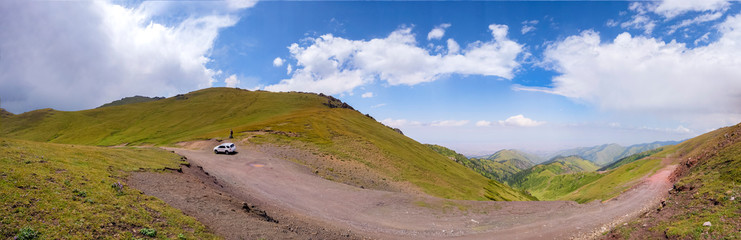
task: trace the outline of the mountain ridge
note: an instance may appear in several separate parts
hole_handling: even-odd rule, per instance
[[[310,165],[317,173],[330,179],[368,188],[378,188],[382,182],[409,182],[421,191],[434,196],[453,199],[486,200],[528,200],[525,196],[495,181],[490,180],[378,122],[370,117],[350,108],[337,99],[317,94],[293,92],[281,93],[242,90],[231,88],[208,88],[160,100],[136,103],[71,112],[42,109],[4,118],[0,136],[34,141],[107,146],[126,144],[139,145],[171,146],[178,142],[208,139],[224,139],[231,130],[236,138],[244,138],[256,144],[266,143],[293,146],[326,156],[333,156],[329,161],[332,166]],[[384,179],[368,179],[363,182],[352,177],[355,170],[343,166],[342,161],[353,163],[362,170],[376,173]]]

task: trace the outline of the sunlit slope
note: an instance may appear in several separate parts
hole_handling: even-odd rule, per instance
[[[594,163],[576,156],[570,156],[568,157],[559,157],[519,172],[510,177],[507,182],[514,188],[526,190],[531,194],[541,200],[555,200],[562,196],[571,192],[586,184],[602,177],[594,171],[598,168]]]
[[[131,188],[121,181],[130,171],[173,169],[179,168],[180,157],[164,150],[143,148],[113,148],[45,143],[0,138],[0,223],[0,235],[5,239],[12,239],[21,228],[29,228],[39,232],[39,239],[131,239],[144,237],[139,231],[144,228],[157,230],[157,237],[175,239],[181,236],[191,239],[216,239],[202,224],[178,210],[153,197],[143,195],[140,191]]]
[[[426,145],[429,147],[439,153],[483,175],[488,178],[500,181],[503,181],[512,175],[518,172],[533,166],[533,164],[527,158],[517,154],[517,152],[509,150],[502,150],[485,159],[483,158],[468,158],[450,149],[437,145]]]
[[[492,183],[486,178],[377,122],[371,118],[351,109],[341,108],[344,104],[335,99],[308,93],[276,93],[225,88],[210,88],[162,100],[116,106],[73,112],[66,112],[44,109],[3,118],[0,136],[40,141],[96,145],[143,144],[165,145],[183,141],[212,138],[226,138],[231,128],[237,137],[256,135],[253,140],[283,144],[300,142],[343,161],[358,162],[383,175],[383,180],[409,182],[429,194],[445,198],[486,200],[488,196],[496,196],[493,200],[527,200],[525,196],[500,184]]]
[[[614,230],[613,233],[624,238],[638,239],[659,236],[671,239],[741,239],[741,221],[741,205],[739,201],[741,197],[741,124],[726,127],[707,133],[673,146],[668,147],[652,157],[666,157],[678,164],[678,170],[673,177],[678,179],[674,188],[665,202],[666,206],[659,211],[650,212],[647,216]],[[710,222],[712,226],[702,226],[706,222]]]

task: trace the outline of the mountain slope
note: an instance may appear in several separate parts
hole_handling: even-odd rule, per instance
[[[520,169],[525,169],[529,168],[533,166],[535,161],[536,162],[540,160],[537,156],[516,150],[512,149],[504,149],[506,150],[501,150],[493,154],[486,158],[486,159],[497,162],[507,162],[516,167]]]
[[[663,150],[664,149],[660,147],[655,149],[637,153],[620,159],[605,166],[597,170],[600,171],[605,171],[614,169],[626,164],[628,164],[645,158],[651,155],[659,152]]]
[[[533,165],[527,158],[519,154],[519,152],[510,150],[502,150],[492,155],[485,159],[481,158],[468,158],[463,155],[442,146],[436,145],[426,145],[429,147],[439,153],[479,173],[488,178],[502,182],[514,174]]]
[[[108,103],[102,105],[98,108],[106,107],[124,105],[128,104],[146,102],[160,100],[165,98],[163,97],[153,97],[153,98],[142,96],[137,96],[139,95],[132,97],[127,97]]]
[[[143,148],[113,148],[33,142],[0,138],[0,206],[1,215],[0,235],[4,239],[11,239],[22,228],[29,227],[41,235],[38,239],[102,239],[106,238],[131,239],[145,237],[138,232],[144,228],[156,229],[159,238],[181,236],[191,239],[217,239],[208,229],[195,219],[153,197],[148,196],[120,181],[131,171],[178,169],[182,161],[179,156],[159,149]]]
[[[9,112],[6,110],[2,108],[0,108],[0,118],[7,118],[13,116],[14,114]]]
[[[577,189],[578,188],[601,177],[598,173],[594,172],[598,167],[591,162],[580,158],[577,156],[571,156],[567,157],[558,157],[548,161],[517,173],[510,177],[507,181],[513,188],[525,190],[534,196],[541,200],[554,200]]]
[[[526,200],[527,197],[498,183],[492,183],[486,178],[379,123],[370,117],[361,114],[333,97],[304,93],[276,93],[225,88],[209,88],[157,101],[130,104],[73,112],[66,112],[43,109],[12,116],[4,120],[0,136],[39,141],[95,145],[143,144],[168,145],[183,141],[226,137],[232,129],[236,138],[249,138],[252,142],[297,146],[322,155],[329,155],[339,169],[344,162],[353,162],[358,169],[344,169],[340,175],[350,182],[355,171],[372,172],[382,177],[355,184],[372,188],[385,181],[410,183],[420,191],[443,198],[484,200],[491,196],[498,196],[493,200]],[[335,171],[332,167],[321,171]],[[319,166],[310,166],[318,171]]]
[[[675,184],[664,204],[656,210],[651,211],[638,219],[615,229],[607,235],[612,238],[649,239],[665,238],[672,239],[741,239],[741,220],[741,206],[739,202],[741,198],[741,124],[733,126],[722,128],[685,141],[674,146],[667,147],[653,157],[666,157],[679,160],[678,168],[673,177],[678,180]],[[711,226],[704,226],[704,222],[710,222]]]

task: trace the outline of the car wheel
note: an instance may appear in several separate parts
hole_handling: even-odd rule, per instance
[[[227,150],[226,152],[225,150],[225,154],[228,155],[231,153]]]
[[[218,154],[218,151],[216,150],[213,151],[215,152],[213,153]]]

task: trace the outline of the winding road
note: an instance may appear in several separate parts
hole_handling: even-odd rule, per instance
[[[260,200],[269,209],[279,209],[282,214],[304,218],[316,223],[343,229],[351,229],[363,236],[372,238],[395,239],[587,239],[596,237],[616,224],[621,224],[650,208],[656,207],[672,185],[668,178],[676,166],[669,164],[621,195],[604,203],[598,202],[583,204],[567,201],[519,202],[498,202],[451,200],[411,194],[363,189],[327,180],[316,175],[306,167],[287,160],[274,157],[249,146],[240,146],[240,153],[233,155],[214,154],[208,149],[195,150],[175,148],[169,149],[185,157],[193,164],[202,167],[204,171],[232,189]]]

